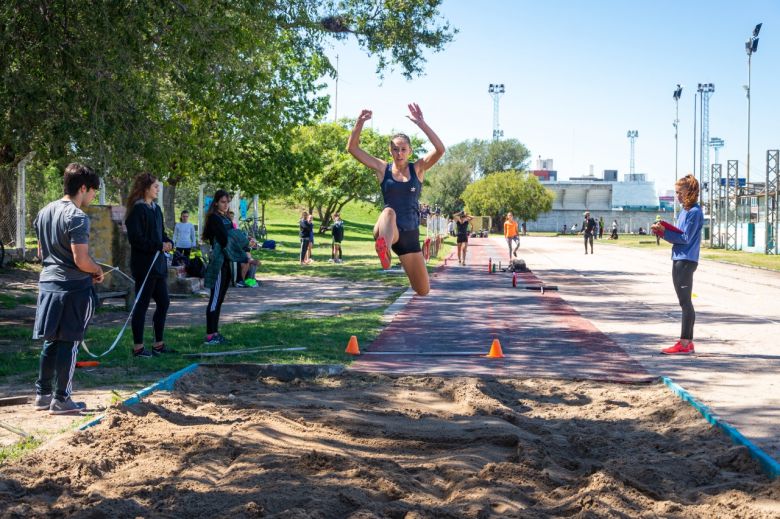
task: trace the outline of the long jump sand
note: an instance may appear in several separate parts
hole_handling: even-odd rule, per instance
[[[253,365],[239,368],[202,367],[181,379],[173,393],[158,392],[137,406],[111,408],[102,424],[82,432],[71,432],[0,472],[0,517],[310,517],[315,518],[532,517],[780,517],[780,480],[769,482],[742,447],[736,447],[660,384],[631,385],[581,381],[479,377],[393,376],[352,372],[327,378],[280,381]]]

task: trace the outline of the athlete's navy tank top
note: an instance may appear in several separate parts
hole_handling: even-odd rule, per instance
[[[407,182],[400,182],[394,179],[392,175],[392,163],[389,163],[386,168],[384,177],[380,185],[382,192],[385,206],[393,209],[396,214],[396,223],[399,230],[402,231],[417,230],[419,226],[419,204],[418,202],[422,186],[416,174],[413,163],[409,163],[410,180]]]
[[[467,236],[469,234],[468,232],[469,222],[470,221],[466,220],[462,222],[456,221],[457,235],[463,236]]]

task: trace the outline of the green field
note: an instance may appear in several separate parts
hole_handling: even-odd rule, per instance
[[[284,275],[299,275],[332,277],[356,281],[370,281],[392,286],[409,286],[405,276],[388,276],[382,273],[374,248],[373,227],[380,211],[375,206],[362,203],[352,203],[347,205],[341,215],[345,223],[345,236],[342,246],[344,263],[340,264],[328,263],[331,256],[331,236],[329,232],[322,234],[315,234],[315,242],[312,253],[314,264],[303,266],[299,264],[299,251],[298,222],[303,208],[291,206],[276,202],[267,204],[265,213],[268,238],[276,241],[277,248],[273,251],[262,249],[253,253],[263,264],[258,271],[258,276],[271,274]],[[454,239],[450,238],[444,242],[437,258],[432,258],[429,264],[429,271],[433,270],[450,251],[454,243]],[[316,217],[315,211],[314,227],[316,233],[321,223]],[[425,237],[425,227],[420,227],[421,237]]]

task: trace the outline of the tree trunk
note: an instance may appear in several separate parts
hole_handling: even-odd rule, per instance
[[[175,207],[175,203],[176,187],[178,183],[178,179],[175,179],[167,183],[163,192],[163,208],[164,227],[172,232],[176,222]]]

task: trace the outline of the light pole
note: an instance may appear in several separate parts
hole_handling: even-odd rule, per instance
[[[746,88],[746,92],[748,103],[748,114],[747,137],[747,151],[746,174],[746,188],[749,189],[750,169],[750,143],[751,97],[750,93],[751,87],[751,68],[752,54],[757,52],[759,38],[758,37],[762,24],[761,22],[755,26],[751,37],[745,42],[745,47],[748,58],[748,84]]]
[[[635,141],[638,136],[638,130],[629,130],[626,137],[630,139],[630,175],[631,175],[630,179],[633,180],[633,175],[635,172]]]
[[[495,142],[503,136],[503,132],[499,128],[499,99],[505,92],[505,84],[489,84],[489,93],[493,99],[494,106],[493,107],[493,128],[492,137]]]
[[[675,185],[678,179],[678,137],[679,115],[679,101],[681,97],[683,87],[679,84],[677,84],[673,96],[675,103],[675,119],[673,124],[675,129]],[[677,202],[675,197],[673,205],[674,217],[676,222],[677,210]]]

